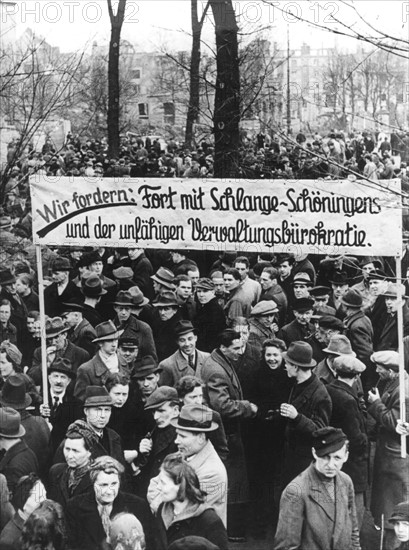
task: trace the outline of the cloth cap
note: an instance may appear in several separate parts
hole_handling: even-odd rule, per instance
[[[351,355],[341,355],[336,357],[333,363],[333,368],[340,374],[359,374],[365,371],[366,367],[364,363],[355,357]]]
[[[324,329],[328,329],[337,330],[341,331],[344,330],[344,325],[342,321],[336,317],[334,316],[328,315],[324,315],[320,317],[319,322],[319,326]]]
[[[83,255],[83,260],[84,266],[88,267],[89,266],[94,263],[98,262],[102,262],[102,258],[97,250],[93,251]]]
[[[26,432],[24,427],[21,424],[21,417],[19,412],[14,409],[10,407],[4,407],[0,409],[0,437],[7,438],[19,438],[25,435]]]
[[[104,386],[95,386],[89,385],[91,386],[87,386],[85,394],[84,408],[87,407],[112,406],[112,399]]]
[[[137,379],[145,378],[145,377],[157,372],[161,370],[158,364],[152,356],[148,355],[140,360],[137,364],[132,378]]]
[[[83,305],[77,300],[74,297],[73,299],[69,301],[62,304],[63,308],[62,314],[64,315],[65,314],[69,312],[82,312],[84,309]]]
[[[172,387],[168,386],[161,386],[154,391],[148,398],[146,402],[145,408],[146,410],[151,409],[157,409],[166,402],[171,401],[178,401],[178,394],[176,389]]]
[[[139,339],[134,337],[120,337],[118,343],[120,347],[125,348],[136,349],[140,347]]]
[[[310,289],[310,295],[316,297],[316,298],[321,297],[323,297],[328,295],[331,293],[331,289],[329,287],[323,286],[317,286]]]
[[[176,338],[178,338],[183,335],[192,332],[196,332],[196,330],[190,321],[186,320],[180,320],[175,324],[174,331]]]
[[[396,372],[400,371],[399,370],[399,353],[395,351],[388,350],[379,351],[375,352],[371,355],[370,359],[373,363],[377,364],[386,369],[390,369]]]
[[[405,501],[407,502],[402,502],[396,505],[393,510],[391,517],[390,516],[389,521],[393,523],[393,522],[402,521],[409,522],[409,501]]]
[[[171,424],[177,428],[194,432],[209,432],[218,429],[219,425],[213,421],[213,411],[205,405],[192,404],[183,406],[181,410],[178,418],[171,421]]]
[[[171,291],[164,291],[152,302],[152,306],[157,307],[180,307],[180,305],[177,299],[175,292]]]
[[[302,313],[313,309],[314,304],[314,300],[311,298],[303,298],[295,299],[292,307],[293,311],[296,311]]]
[[[26,393],[26,386],[24,378],[21,374],[15,374],[7,377],[2,389],[0,396],[0,404],[5,407],[10,407],[16,410],[21,410],[27,408],[31,404],[32,400],[28,393]]]
[[[340,429],[328,426],[315,431],[312,435],[313,441],[313,447],[318,457],[322,457],[330,453],[337,451],[342,448],[347,440],[345,433]]]
[[[18,348],[13,344],[8,341],[3,341],[0,345],[0,351],[3,352],[7,353],[7,354],[11,361],[12,361],[18,366],[20,366],[22,361],[22,354]]]
[[[341,303],[347,306],[347,307],[354,308],[358,309],[362,307],[363,299],[362,300],[362,295],[357,291],[353,289],[350,289],[345,293],[341,299]]]
[[[113,275],[116,279],[132,279],[134,275],[132,268],[120,266],[122,267],[117,268],[112,271]]]
[[[282,354],[285,360],[301,368],[311,368],[315,367],[317,363],[312,357],[313,351],[311,345],[306,342],[302,341],[296,341],[291,343],[287,351]]]
[[[48,373],[55,372],[63,373],[73,379],[77,376],[73,370],[72,362],[68,359],[64,357],[57,357],[48,368]]]
[[[267,301],[262,301],[257,303],[251,310],[251,316],[261,316],[276,313],[278,312],[278,307],[275,301],[273,300],[265,300]]]
[[[196,284],[196,290],[198,289],[209,290],[211,291],[215,289],[215,287],[214,283],[211,279],[207,278],[199,278],[199,279]]]
[[[57,256],[53,262],[51,268],[52,272],[63,271],[70,271],[71,269],[71,265],[69,259],[65,257],[61,256]]]
[[[390,297],[397,298],[398,296],[405,297],[405,288],[403,284],[401,284],[389,282],[385,291],[380,294],[385,297]]]
[[[329,343],[327,347],[323,349],[323,352],[328,354],[337,356],[342,355],[350,355],[355,357],[356,355],[352,349],[351,344],[349,340],[345,335],[340,334],[336,334],[331,337]]]
[[[45,329],[46,334],[46,338],[51,338],[59,335],[69,330],[69,328],[64,322],[62,318],[58,317],[54,317],[46,320]]]
[[[99,324],[95,327],[96,337],[92,342],[96,342],[108,340],[114,340],[118,339],[123,334],[124,330],[118,330],[112,320],[110,320]]]

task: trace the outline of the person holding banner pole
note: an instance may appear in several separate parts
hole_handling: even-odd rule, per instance
[[[37,244],[36,247],[37,272],[39,289],[39,304],[41,328],[41,363],[42,381],[43,401],[43,405],[47,407],[49,404],[48,383],[47,360],[47,352],[45,328],[45,313],[43,269],[42,262],[41,245]]]

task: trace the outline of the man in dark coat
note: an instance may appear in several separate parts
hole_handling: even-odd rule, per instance
[[[161,294],[152,302],[152,306],[155,308],[155,312],[152,330],[156,347],[157,355],[160,362],[178,350],[177,349],[174,330],[176,325],[181,319],[180,307],[175,293],[171,291],[166,291]]]
[[[2,389],[0,396],[0,404],[4,407],[10,407],[18,411],[21,417],[21,423],[25,430],[25,434],[23,439],[30,449],[35,453],[39,467],[39,471],[42,477],[46,474],[49,465],[50,457],[49,449],[50,431],[46,421],[40,417],[33,417],[27,409],[31,405],[32,401],[30,396],[26,391],[25,381],[22,374],[15,374],[8,377]]]
[[[9,491],[12,494],[19,479],[23,476],[32,473],[38,474],[38,463],[35,454],[27,445],[22,438],[25,434],[25,430],[21,423],[21,416],[17,411],[9,407],[0,408],[0,452],[5,451],[0,460],[0,471],[6,478]]]
[[[64,304],[63,303],[64,309],[62,316],[69,329],[67,337],[72,344],[83,349],[89,354],[89,358],[95,354],[97,347],[93,341],[96,337],[95,329],[83,315],[84,306],[76,300],[72,300],[71,302]]]
[[[369,445],[366,426],[366,412],[354,385],[355,380],[366,368],[364,364],[353,356],[342,355],[334,359],[333,366],[338,378],[326,386],[332,401],[332,411],[330,423],[333,427],[342,429],[349,442],[349,458],[342,468],[352,479],[354,486],[358,526],[361,527],[365,511],[364,494],[368,486],[368,461]]]
[[[44,291],[45,312],[48,316],[53,317],[61,316],[63,309],[63,304],[74,298],[81,301],[81,294],[80,290],[69,278],[71,267],[69,260],[66,257],[56,257],[51,267],[53,283],[46,287]]]
[[[243,419],[255,417],[258,409],[256,405],[244,399],[240,382],[232,364],[237,360],[242,349],[240,334],[233,330],[227,329],[220,336],[220,346],[213,351],[200,370],[195,374],[204,381],[207,401],[212,409],[220,413],[225,428],[229,450],[229,454],[225,464],[228,474],[229,483],[228,502],[228,515],[229,537],[242,540],[245,533],[245,522],[244,505],[248,500],[248,492],[247,473],[240,424]]]
[[[386,289],[382,294],[385,303],[386,313],[385,321],[382,328],[379,333],[379,337],[374,346],[377,351],[384,350],[398,350],[398,329],[397,312],[399,307],[402,308],[403,316],[403,328],[404,336],[409,335],[409,309],[405,299],[403,298],[405,291],[404,285],[399,285],[395,283],[389,283]],[[397,294],[400,290],[400,295]]]
[[[124,470],[120,463],[108,456],[100,456],[93,464],[90,470],[90,478],[93,485],[93,490],[83,495],[76,496],[69,500],[67,506],[67,516],[68,535],[70,547],[80,550],[100,550],[104,547],[109,535],[110,519],[122,512],[127,512],[136,516],[142,525],[146,541],[146,550],[155,550],[152,519],[148,504],[139,497],[120,491],[120,478]]]
[[[314,300],[311,298],[301,298],[294,300],[292,308],[294,313],[295,319],[281,328],[277,335],[279,338],[285,341],[287,347],[294,341],[308,340],[315,332],[315,328],[311,321],[313,313]]]
[[[292,343],[284,354],[285,366],[289,378],[295,381],[287,403],[280,405],[280,415],[287,419],[287,424],[285,432],[284,459],[284,471],[283,480],[285,485],[302,472],[309,464],[311,460],[312,434],[317,429],[328,426],[332,408],[331,400],[324,385],[311,371],[317,362],[312,358],[312,348],[308,343],[300,341]]]
[[[124,262],[124,266],[128,266],[132,268],[133,272],[133,280],[140,289],[144,295],[151,299],[153,298],[153,290],[151,278],[153,274],[153,268],[151,263],[144,253],[144,249],[136,248],[128,248],[129,261]]]
[[[218,338],[226,327],[226,322],[222,307],[219,304],[216,296],[214,283],[211,279],[205,278],[200,278],[196,285],[196,294],[198,302],[198,306],[194,323],[197,332],[198,340],[197,347],[205,352],[211,352],[219,345]]]

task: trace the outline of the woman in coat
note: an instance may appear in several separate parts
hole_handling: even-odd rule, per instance
[[[213,509],[205,505],[205,495],[201,489],[196,473],[183,458],[179,452],[167,456],[162,464],[159,476],[159,486],[162,497],[162,503],[158,511],[158,528],[163,550],[167,548],[174,541],[190,535],[203,537],[213,543],[221,550],[227,550],[228,546],[227,533],[222,521]]]

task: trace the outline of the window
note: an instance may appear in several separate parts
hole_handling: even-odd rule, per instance
[[[144,118],[148,118],[148,104],[144,103],[139,103],[138,105],[138,109],[139,117]]]
[[[166,102],[163,104],[164,114],[164,122],[165,124],[174,125],[175,123],[175,107],[173,102]]]

